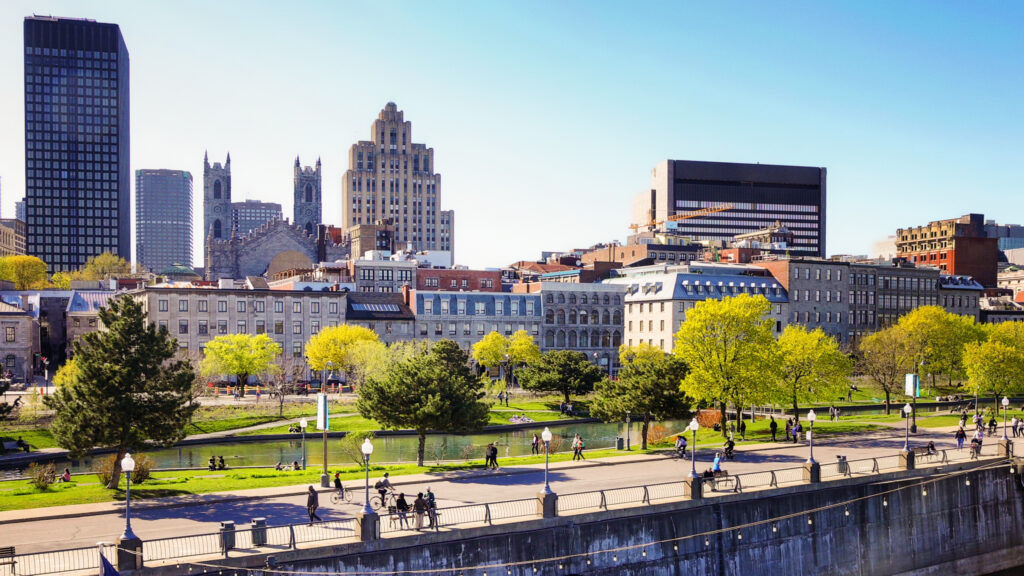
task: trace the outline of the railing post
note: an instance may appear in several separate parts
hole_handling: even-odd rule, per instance
[[[769,485],[770,486],[778,487],[778,484],[776,475],[774,471],[770,471],[771,479]]]
[[[603,509],[607,510],[607,505],[604,491],[602,490],[598,492],[600,492],[600,499],[599,508],[603,508]]]
[[[735,480],[735,483],[734,492],[741,492],[742,487],[741,486],[741,477],[740,475],[736,475],[734,476]]]
[[[648,488],[645,484],[643,487],[643,494],[642,503],[650,504],[650,501]]]
[[[876,458],[872,458],[873,465],[872,469],[872,473],[878,473],[879,471],[879,467]]]
[[[296,541],[294,529],[294,525],[289,525],[289,548],[296,549]]]
[[[489,504],[486,503],[484,504],[485,508],[485,517],[484,522],[493,525]]]

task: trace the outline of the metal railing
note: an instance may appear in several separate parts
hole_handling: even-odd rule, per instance
[[[98,573],[100,562],[99,547],[94,545],[89,547],[49,552],[45,552],[16,555],[12,560],[17,563],[8,565],[0,565],[0,575],[5,576],[19,574],[45,575],[50,574],[85,572]],[[109,559],[113,559],[116,555],[116,546],[112,545],[103,545],[103,554]]]

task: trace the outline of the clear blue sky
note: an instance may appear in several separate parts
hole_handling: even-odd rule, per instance
[[[232,152],[234,198],[280,202],[291,215],[292,165],[297,154],[305,165],[323,158],[325,222],[340,224],[341,181],[351,143],[369,137],[370,124],[387,101],[395,101],[413,124],[413,139],[435,148],[436,167],[443,177],[443,208],[456,210],[456,261],[475,267],[496,266],[554,251],[626,237],[633,195],[649,186],[650,170],[665,158],[821,166],[828,167],[828,252],[863,253],[896,228],[978,211],[1003,223],[1024,223],[1021,194],[1024,166],[1024,65],[1024,3],[1016,2],[510,2],[118,2],[6,2],[0,3],[0,169],[3,215],[13,215],[13,204],[24,192],[23,18],[33,12],[119,23],[131,55],[131,168],[189,169],[195,178],[196,263],[200,265],[202,159],[205,149],[215,161]]]

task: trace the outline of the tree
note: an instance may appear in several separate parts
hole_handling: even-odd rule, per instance
[[[972,317],[953,314],[938,306],[922,306],[911,311],[900,318],[898,324],[906,330],[908,341],[915,359],[915,366],[911,372],[931,376],[933,385],[937,375],[945,374],[951,383],[953,379],[963,378],[963,356],[964,346],[970,342],[979,342],[985,340],[985,330]]]
[[[846,391],[851,370],[851,363],[846,355],[842,353],[836,340],[823,332],[820,328],[809,332],[804,326],[791,324],[784,330],[777,342],[779,351],[779,369],[778,396],[781,402],[791,402],[794,414],[799,414],[799,404],[813,401],[822,397],[833,398]]]
[[[382,374],[371,375],[362,385],[356,406],[363,417],[377,420],[388,429],[414,429],[418,435],[418,465],[423,466],[426,433],[431,430],[453,433],[466,433],[480,430],[488,421],[489,406],[482,401],[484,395],[482,382],[473,376],[468,366],[468,355],[450,340],[441,340],[429,348],[422,348],[414,354],[392,362]]]
[[[988,329],[988,340],[984,342],[970,342],[965,345],[963,359],[968,379],[968,388],[977,396],[984,392],[994,393],[998,413],[998,403],[1001,396],[1024,392],[1024,385],[1021,381],[1021,374],[1024,374],[1024,324],[1013,322],[1007,322],[995,325]]]
[[[55,373],[53,379],[53,384],[58,387],[74,385],[79,380],[81,373],[76,361],[73,357],[64,363]]]
[[[722,419],[725,423],[727,403],[731,402],[738,410],[746,403],[753,404],[767,400],[772,386],[777,380],[777,346],[772,333],[773,321],[768,318],[772,305],[762,296],[742,295],[700,302],[687,312],[686,318],[675,337],[675,354],[688,366],[688,372],[682,382],[681,389],[690,397],[704,401],[719,401]],[[726,427],[722,426],[722,436],[727,436]]]
[[[247,334],[230,334],[218,336],[207,343],[204,349],[204,358],[201,365],[201,374],[205,377],[224,375],[236,376],[238,386],[245,386],[249,376],[276,372],[275,360],[282,352],[281,347],[266,334],[251,335]]]
[[[0,257],[0,279],[12,282],[17,290],[39,289],[48,286],[46,271],[47,267],[45,262],[34,256],[15,255],[11,256]]]
[[[642,448],[647,449],[647,434],[650,421],[684,417],[691,409],[680,389],[680,383],[687,372],[685,364],[676,357],[666,355],[659,349],[643,342],[639,347],[620,347],[620,368],[617,380],[603,380],[597,384],[595,398],[591,406],[591,414],[605,421],[622,421],[628,411],[642,418]]]
[[[365,341],[379,342],[379,338],[373,330],[360,326],[343,324],[338,326],[328,327],[311,337],[306,346],[306,357],[311,368],[316,371],[325,370],[329,365],[334,370],[345,373],[347,378],[353,376],[358,361],[352,354],[356,342]]]
[[[198,406],[191,401],[192,369],[188,362],[174,359],[178,346],[164,327],[157,329],[153,323],[148,323],[141,304],[131,297],[113,298],[99,313],[99,317],[106,330],[88,333],[73,344],[75,364],[79,372],[78,379],[44,398],[45,405],[56,412],[50,429],[58,444],[78,458],[96,447],[116,449],[115,462],[108,488],[117,489],[120,477],[120,460],[125,453],[145,448],[148,442],[169,446],[183,437],[185,426]]]
[[[66,290],[70,288],[71,276],[64,272],[55,272],[51,277],[50,282],[53,287],[57,289]]]
[[[539,360],[519,371],[519,380],[522,387],[529,390],[562,393],[567,404],[570,400],[570,394],[585,394],[591,392],[596,384],[605,377],[603,370],[589,361],[586,354],[577,351],[565,350],[551,350],[542,354]]]
[[[496,331],[491,331],[482,338],[472,345],[472,358],[481,366],[488,368],[494,368],[499,366],[504,361],[509,349],[509,340],[503,335]]]
[[[541,352],[533,337],[525,330],[518,330],[509,338],[507,352],[510,362],[517,370],[521,368],[535,363],[539,361],[541,357]]]
[[[867,336],[860,343],[861,359],[860,363],[862,371],[872,378],[883,390],[885,397],[885,406],[886,414],[890,414],[890,399],[892,394],[900,389],[900,385],[905,381],[905,375],[915,368],[914,348],[906,329],[897,324]]]
[[[5,401],[0,401],[0,420],[5,419],[13,409],[13,407]],[[6,379],[0,379],[0,396],[6,397],[6,393],[10,386],[10,381]]]
[[[390,358],[388,347],[383,343],[377,340],[370,340],[366,339],[353,342],[348,349],[348,358],[351,363],[348,384],[359,386],[371,375],[379,373],[384,369]]]
[[[71,278],[77,280],[95,281],[131,275],[132,271],[130,262],[121,257],[109,252],[104,252],[88,259],[80,270],[71,273]]]

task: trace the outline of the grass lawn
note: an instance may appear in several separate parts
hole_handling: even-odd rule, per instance
[[[29,444],[32,450],[57,447],[56,442],[48,428],[35,428],[11,426],[0,427],[0,438],[3,441],[15,441],[19,437]]]

